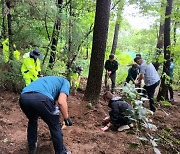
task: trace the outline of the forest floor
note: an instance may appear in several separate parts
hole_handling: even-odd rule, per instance
[[[113,131],[103,132],[98,129],[102,127],[102,119],[106,117],[108,113],[108,108],[106,103],[101,99],[99,103],[93,106],[93,109],[89,109],[87,106],[87,102],[82,101],[83,94],[78,92],[76,96],[71,96],[68,98],[69,112],[74,124],[70,127],[63,130],[64,143],[69,151],[73,154],[140,154],[144,153],[149,154],[154,154],[152,147],[149,145],[144,146],[146,147],[139,146],[135,149],[130,149],[129,146],[130,143],[139,143],[139,141],[134,134],[128,133],[130,131],[119,132]],[[0,154],[27,154],[28,149],[27,146],[26,135],[27,123],[27,119],[20,109],[18,102],[19,95],[8,91],[1,91],[0,94]],[[169,107],[161,106],[153,116],[152,119],[154,124],[158,127],[157,134],[161,134],[163,130],[171,130],[169,137],[174,140],[175,145],[172,140],[167,140],[167,143],[161,142],[159,148],[162,154],[168,153],[176,153],[174,147],[180,151],[180,147],[177,143],[180,138],[180,95],[179,97],[175,91],[175,101],[172,106]],[[41,119],[39,119],[38,148],[38,154],[53,154],[53,148],[48,127]]]

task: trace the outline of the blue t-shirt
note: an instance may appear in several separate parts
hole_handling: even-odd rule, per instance
[[[70,85],[69,81],[62,77],[52,76],[45,76],[47,77],[43,77],[36,80],[23,89],[21,94],[29,92],[37,92],[47,96],[51,99],[56,101],[57,100],[60,93],[66,93],[64,94],[69,95]]]

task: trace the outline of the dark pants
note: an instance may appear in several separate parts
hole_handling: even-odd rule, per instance
[[[130,124],[130,122],[128,118],[123,115],[119,115],[117,119],[116,118],[116,123],[113,123],[113,124],[111,128],[112,130],[116,130],[121,126]],[[111,119],[113,115],[112,116],[111,112],[109,112],[110,118]]]
[[[116,72],[112,74],[111,73],[109,77],[106,73],[105,78],[105,85],[107,88],[107,82],[108,78],[110,78],[112,83],[111,86],[111,92],[114,92],[116,79]]]
[[[156,111],[156,108],[155,108],[153,99],[156,87],[159,85],[160,81],[159,81],[154,84],[150,86],[144,86],[145,91],[146,90],[148,97],[150,100],[149,99],[150,106],[150,110],[154,112]]]
[[[41,117],[45,122],[48,125],[51,135],[55,151],[55,154],[66,154],[66,149],[64,145],[63,146],[63,141],[61,129],[60,117],[59,114],[55,114],[53,113],[55,110],[55,105],[54,101],[53,101],[46,96],[39,93],[26,93],[20,95],[20,101],[19,99],[21,109],[25,114],[29,120],[28,124],[27,137],[29,148],[31,150],[35,149],[35,144],[37,141],[37,131],[38,121],[38,117]]]

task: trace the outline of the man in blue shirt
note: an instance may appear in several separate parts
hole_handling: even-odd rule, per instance
[[[28,124],[27,137],[29,149],[29,153],[31,154],[35,154],[36,153],[37,143],[37,127],[38,117],[41,117],[48,126],[50,130],[51,136],[53,142],[55,153],[56,154],[66,154],[68,153],[63,143],[62,133],[60,120],[59,109],[60,108],[62,114],[66,125],[71,127],[72,123],[68,114],[67,97],[69,94],[70,86],[69,81],[61,77],[51,76],[46,76],[48,77],[43,77],[38,79],[30,84],[22,90],[20,97],[19,103],[22,110],[25,114],[29,120]],[[56,104],[56,100],[57,102],[57,107]]]

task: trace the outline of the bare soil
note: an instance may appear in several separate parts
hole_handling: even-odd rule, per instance
[[[129,133],[130,131],[119,132],[113,131],[103,132],[98,129],[102,126],[102,119],[108,115],[108,109],[107,104],[101,100],[98,104],[94,105],[92,109],[87,108],[87,103],[82,100],[83,94],[81,93],[77,93],[76,96],[71,96],[68,98],[69,112],[74,124],[70,127],[67,127],[63,132],[64,143],[69,151],[70,151],[74,154],[144,154],[142,153],[151,154],[155,153],[150,145],[146,145],[145,147],[139,146],[135,149],[130,149],[129,146],[130,143],[139,143],[139,141],[134,134]],[[21,110],[18,103],[19,95],[8,91],[1,91],[0,94],[0,154],[27,154],[28,152],[26,136],[27,124],[27,119]],[[153,122],[159,128],[155,135],[161,134],[162,130],[164,129],[168,130],[171,129],[171,136],[175,139],[179,140],[180,136],[180,96],[177,96],[177,92],[175,92],[175,101],[172,106],[168,107],[162,106],[160,107],[152,118]],[[38,154],[52,154],[54,153],[49,131],[47,125],[39,118],[38,145]],[[174,147],[180,151],[179,145],[175,143],[173,146],[162,140],[160,143],[160,151],[163,153],[176,153],[173,149]],[[132,130],[136,128],[132,128],[131,132]]]

